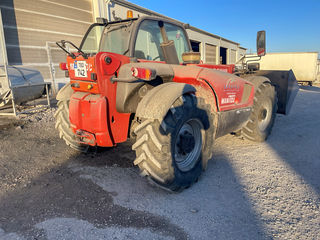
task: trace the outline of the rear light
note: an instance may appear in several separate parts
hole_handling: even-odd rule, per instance
[[[90,84],[88,86],[87,84],[87,89],[90,90],[94,87],[92,86],[94,85]]]
[[[155,79],[156,75],[156,71],[152,69],[144,68],[138,68],[134,67],[130,70],[132,71],[132,76],[138,78],[138,79],[147,80],[151,80]]]
[[[64,71],[67,71],[68,70],[67,65],[68,64],[63,62],[59,64],[59,68]]]

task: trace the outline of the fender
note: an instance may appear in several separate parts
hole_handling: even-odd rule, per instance
[[[72,84],[68,83],[60,89],[56,97],[57,100],[60,101],[65,101],[70,100],[71,97],[74,92],[72,88],[71,89],[71,85]]]
[[[174,76],[174,73],[171,65],[160,63],[156,63],[145,62],[141,63],[130,63],[122,65],[119,71],[118,78],[127,80],[127,82],[117,82],[116,107],[117,111],[121,113],[132,113],[136,112],[138,104],[148,91],[149,91],[156,86],[161,84],[165,82],[171,82]],[[131,69],[134,67],[141,68],[147,68],[152,69],[156,71],[156,79],[150,81],[146,81],[134,82],[137,80],[134,76],[133,78]]]
[[[177,99],[182,95],[187,93],[196,92],[196,89],[192,86],[188,84],[182,83],[171,82],[169,83],[165,83],[158,86],[149,91],[143,98],[139,103],[136,112],[136,117],[147,118],[157,119],[161,122],[167,113],[169,109],[175,101]]]
[[[219,113],[218,118],[219,118],[217,131],[216,138],[223,136],[232,132],[235,132],[241,129],[247,122],[251,113],[251,107],[246,107],[242,108],[238,108],[226,111],[220,112]],[[252,84],[254,88],[254,93],[258,89],[261,84],[266,83],[271,83],[269,79],[265,77],[252,75],[246,75],[241,77]]]

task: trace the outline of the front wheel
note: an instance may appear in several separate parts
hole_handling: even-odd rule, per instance
[[[253,108],[248,122],[245,127],[241,130],[241,134],[246,138],[253,141],[260,142],[265,141],[270,134],[274,123],[277,110],[277,97],[275,89],[269,82],[265,82],[260,85],[257,90],[255,94]]]
[[[176,100],[165,116],[161,121],[153,119],[143,119],[134,131],[137,136],[136,141],[132,148],[136,151],[136,158],[134,164],[139,166],[142,175],[148,177],[159,185],[167,189],[174,191],[178,191],[188,187],[198,179],[206,163],[211,157],[214,137],[213,114],[210,113],[210,105],[204,103],[203,99],[190,95],[184,95]]]

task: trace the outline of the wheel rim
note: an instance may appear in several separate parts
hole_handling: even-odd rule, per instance
[[[203,124],[199,120],[195,119],[191,119],[184,123],[180,129],[175,143],[175,161],[179,169],[184,172],[191,170],[196,164],[201,153],[202,147],[202,134]]]
[[[258,126],[261,131],[264,131],[269,125],[272,115],[272,104],[271,100],[267,100],[269,101],[264,101],[261,105],[258,116]]]

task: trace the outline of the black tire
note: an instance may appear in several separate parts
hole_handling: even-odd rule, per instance
[[[56,112],[55,113],[56,122],[55,127],[59,132],[59,137],[65,141],[67,145],[74,149],[78,151],[84,152],[88,152],[89,146],[87,145],[81,144],[77,141],[76,136],[73,132],[70,127],[69,114],[69,101],[58,101],[58,105],[57,103],[58,108]]]
[[[137,136],[135,144],[131,147],[136,151],[136,158],[134,164],[139,166],[142,176],[146,176],[155,183],[168,190],[174,191],[178,191],[188,187],[192,184],[197,181],[208,161],[212,156],[212,152],[215,129],[213,125],[213,119],[214,115],[210,113],[210,105],[204,103],[203,99],[190,95],[184,95],[177,99],[169,110],[162,121],[151,119],[142,119],[141,123],[133,130]]]
[[[250,140],[258,142],[264,142],[270,134],[272,130],[274,123],[277,110],[277,97],[275,89],[270,83],[266,82],[260,85],[256,91],[254,99],[253,108],[248,122],[245,127],[243,127],[241,131],[241,135]]]

